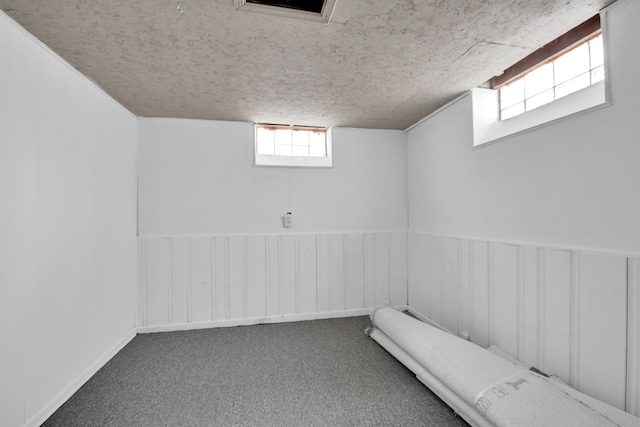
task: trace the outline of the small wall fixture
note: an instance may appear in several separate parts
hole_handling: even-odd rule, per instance
[[[292,221],[292,213],[290,212],[286,212],[282,218],[283,222],[283,226],[286,228],[290,228],[293,226]]]

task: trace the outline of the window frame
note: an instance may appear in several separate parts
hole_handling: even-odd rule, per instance
[[[254,123],[254,145],[253,149],[254,157],[253,165],[257,167],[282,167],[305,168],[329,168],[333,167],[332,152],[332,127],[307,126],[259,123]],[[324,132],[325,139],[326,155],[321,157],[278,155],[259,154],[257,149],[258,143],[258,130],[261,128],[278,128],[294,130],[304,130],[313,131],[315,130]]]
[[[610,77],[608,55],[608,42],[606,21],[607,7],[599,13],[597,20],[602,37],[603,46],[605,79],[531,110],[505,120],[500,120],[499,94],[495,77],[489,81],[491,88],[481,87],[472,89],[469,93],[472,100],[472,115],[473,129],[472,148],[477,149],[504,140],[513,136],[528,132],[586,113],[610,106]],[[581,43],[590,39],[598,29],[585,35],[555,55],[559,56]],[[513,75],[512,79],[503,79],[504,84],[522,77],[526,72],[522,67],[519,73]],[[585,25],[595,17],[580,25]],[[529,66],[528,71],[536,68]]]
[[[507,85],[546,63],[551,61],[597,35],[597,33],[602,33],[603,21],[599,13],[552,41],[543,46],[505,70],[501,75],[492,77],[489,82],[491,89],[498,89],[503,86]]]
[[[500,103],[500,120],[507,120],[530,111],[557,100],[572,93],[582,90],[601,81],[606,79],[606,74],[604,71],[604,63],[598,63],[595,67],[591,55],[593,46],[592,42],[599,37],[601,45],[604,46],[601,29],[596,31],[583,39],[583,40],[547,59],[532,68],[527,72],[503,84],[498,87]],[[584,72],[564,81],[557,82],[555,79],[557,75],[557,68],[559,63],[565,56],[584,47],[588,52],[588,68]],[[532,87],[527,82],[527,78],[537,72],[541,72],[545,67],[550,70],[552,82],[550,86],[544,86],[544,90],[540,91],[529,96],[525,93]],[[503,99],[503,91],[511,85],[522,81],[523,99],[520,101],[505,107],[502,103]],[[575,80],[584,77],[588,77],[588,84],[581,88],[564,94],[558,94],[564,85],[565,86]],[[542,102],[542,104],[530,106],[530,102],[535,98],[544,94],[550,94],[551,99]],[[523,111],[506,117],[504,113],[510,109],[519,106],[521,103]],[[601,68],[604,76],[602,79],[594,81],[594,70]]]

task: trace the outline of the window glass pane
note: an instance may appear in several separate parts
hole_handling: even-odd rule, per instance
[[[291,145],[291,131],[288,129],[276,129],[275,132],[275,144],[278,145]]]
[[[500,104],[502,109],[505,109],[518,103],[524,101],[524,79],[519,79],[505,86],[500,89]]]
[[[554,84],[553,67],[552,63],[548,63],[536,69],[529,73],[524,77],[525,93],[525,97],[529,98],[539,94],[553,87]]]
[[[602,38],[602,34],[589,42],[591,62],[591,69],[595,68],[604,64],[603,43]]]
[[[326,137],[324,132],[318,132],[313,131],[309,132],[309,142],[311,146],[320,146],[324,147],[326,144]]]
[[[323,146],[310,146],[309,149],[309,155],[312,157],[325,157],[326,155],[326,148],[323,144]]]
[[[590,73],[587,72],[567,82],[556,87],[556,99],[577,91],[590,85]]]
[[[258,128],[256,137],[257,139],[256,149],[258,154],[272,155],[275,153],[274,140],[274,131],[263,128]]]
[[[553,101],[554,97],[553,87],[541,93],[526,100],[526,110],[528,111]]]
[[[568,52],[554,61],[555,77],[555,84],[558,85],[568,81],[577,76],[590,70],[589,63],[589,44],[584,44]]]
[[[327,133],[326,129],[322,128],[287,126],[267,125],[263,126],[257,125],[255,146],[257,155],[292,157],[305,157],[328,158],[327,139]]]
[[[505,109],[501,111],[501,120],[505,120],[512,117],[516,116],[525,112],[525,105],[524,101]]]
[[[308,156],[309,154],[309,147],[306,145],[294,145],[292,148],[292,155],[295,156]]]
[[[292,154],[292,146],[290,145],[276,145],[275,148],[275,155],[284,156],[291,156]]]
[[[549,62],[534,69],[518,79],[499,89],[500,115],[502,120],[518,115],[543,105],[605,79],[603,44],[603,36],[599,34],[591,39],[551,60],[547,58]]]
[[[259,140],[257,146],[257,154],[274,155],[275,153],[275,148],[274,144]]]
[[[591,71],[591,84],[604,80],[605,76],[604,66],[602,65]]]
[[[294,130],[292,133],[292,141],[294,146],[307,146],[309,140],[308,136],[309,132],[307,131]]]

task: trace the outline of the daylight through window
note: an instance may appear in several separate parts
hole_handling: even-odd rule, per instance
[[[331,146],[327,128],[320,127],[285,125],[256,124],[255,145],[256,165],[279,166],[331,166]]]
[[[284,126],[258,125],[256,131],[256,146],[257,154],[268,155],[287,156],[310,157],[325,157],[327,153],[326,146],[326,128],[317,128],[297,126]]]
[[[514,81],[500,88],[500,119],[504,120],[531,110],[589,86],[604,79],[604,60],[602,35],[598,34],[580,45],[544,64]]]

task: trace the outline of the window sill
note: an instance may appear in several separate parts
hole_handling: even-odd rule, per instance
[[[534,130],[571,117],[610,105],[606,96],[606,79],[538,108],[506,120],[499,120],[498,91],[481,88],[472,89],[473,143],[474,148],[501,141],[506,138]]]
[[[286,156],[264,155],[255,154],[254,166],[261,167],[288,167],[311,168],[332,168],[332,159],[329,157],[306,157]]]

